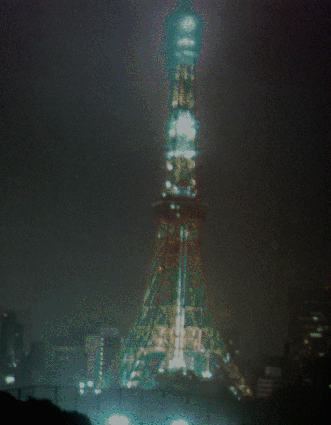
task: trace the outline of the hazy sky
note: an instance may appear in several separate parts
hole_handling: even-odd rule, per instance
[[[164,175],[165,128],[168,117],[169,86],[164,50],[166,21],[173,8],[174,0],[107,0],[11,0],[0,3],[1,89],[0,212],[0,307],[15,309],[29,309],[32,320],[33,339],[76,338],[98,320],[109,321],[126,333],[141,302],[153,256],[156,228],[153,222],[151,206],[161,191]],[[330,101],[328,84],[330,71],[330,2],[287,0],[269,1],[199,0],[194,3],[204,25],[202,47],[196,78],[196,111],[199,122],[199,178],[202,197],[209,205],[209,215],[202,232],[202,253],[207,286],[219,317],[225,307],[231,312],[230,327],[239,330],[247,355],[281,354],[288,313],[287,295],[292,288],[330,283],[330,189]]]

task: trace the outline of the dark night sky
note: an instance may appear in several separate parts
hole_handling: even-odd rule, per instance
[[[32,322],[31,335],[33,339],[76,340],[97,320],[109,321],[126,333],[139,306],[152,260],[156,230],[150,204],[157,199],[162,187],[165,141],[165,127],[168,117],[169,84],[163,51],[165,24],[175,0],[98,0],[9,0],[0,2],[1,149],[0,154],[1,243],[0,305],[5,308],[29,310]],[[197,117],[199,121],[199,166],[201,195],[209,205],[209,215],[202,234],[202,252],[207,286],[220,317],[225,304],[231,312],[231,327],[241,333],[247,356],[281,353],[288,315],[288,292],[295,288],[330,283],[330,203],[329,199],[330,161],[330,105],[329,88],[331,31],[329,2],[288,0],[269,1],[199,0],[194,4],[204,23],[202,51],[197,70]]]

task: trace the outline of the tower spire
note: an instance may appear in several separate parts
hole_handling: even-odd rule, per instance
[[[201,379],[210,379],[221,369],[229,381],[229,387],[234,394],[249,395],[250,391],[232,360],[218,332],[214,327],[204,287],[200,250],[200,228],[205,216],[205,208],[199,200],[196,182],[196,167],[197,151],[196,140],[198,125],[195,116],[195,100],[194,91],[195,67],[199,54],[199,35],[200,25],[198,17],[190,10],[191,2],[180,1],[177,5],[175,13],[170,20],[172,47],[169,60],[172,64],[173,74],[169,124],[166,130],[167,143],[165,156],[167,175],[159,201],[152,205],[158,228],[155,255],[150,276],[141,306],[127,339],[122,354],[122,376],[121,385],[128,388],[135,387],[152,388],[156,386],[158,374],[180,371],[185,375],[189,370]]]
[[[195,169],[195,161],[197,154],[196,147],[197,123],[194,112],[195,103],[194,92],[194,87],[195,65],[198,57],[197,38],[198,23],[193,14],[183,14],[177,21],[176,29],[174,33],[174,51],[175,73],[172,87],[171,108],[170,119],[167,134],[168,143],[166,156],[167,160],[166,165],[168,175],[162,195],[166,197],[170,195],[177,197],[193,198],[197,195]]]

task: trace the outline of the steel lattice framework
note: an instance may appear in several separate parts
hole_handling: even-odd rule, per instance
[[[202,379],[212,379],[217,370],[221,370],[232,392],[237,395],[250,395],[251,393],[233,361],[219,333],[214,326],[205,291],[200,252],[200,228],[205,216],[205,207],[198,197],[196,175],[196,143],[197,123],[194,112],[195,100],[194,90],[195,66],[199,53],[199,20],[191,10],[178,10],[174,21],[173,42],[174,75],[172,92],[170,121],[167,133],[166,169],[168,174],[160,200],[153,205],[155,219],[158,224],[156,251],[150,276],[141,306],[123,349],[121,361],[121,386],[130,387],[155,388],[158,374],[181,371],[185,374],[189,371]]]

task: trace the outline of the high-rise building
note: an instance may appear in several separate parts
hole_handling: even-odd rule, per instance
[[[262,365],[261,369],[258,374],[257,380],[256,391],[256,397],[261,399],[269,397],[278,390],[279,390],[283,382],[284,364],[284,359],[280,357],[271,357],[267,358],[262,358]]]
[[[301,289],[294,292],[290,302],[289,339],[289,344],[290,358],[299,364],[307,359],[320,358],[331,354],[331,287],[327,286],[321,286],[313,289],[305,290]]]
[[[47,366],[48,372],[47,376],[52,384],[63,385],[77,385],[84,376],[85,372],[86,356],[85,358],[84,348],[79,346],[63,345],[55,346],[48,347],[48,355]]]
[[[17,320],[16,313],[12,311],[4,311],[1,317],[1,324],[0,347],[0,361],[4,366],[12,368],[16,368],[21,359],[23,355],[23,333],[24,329],[22,324],[18,323]]]
[[[160,374],[169,375],[176,372],[206,380],[222,375],[230,390],[239,396],[252,394],[232,359],[223,339],[214,324],[205,290],[200,251],[200,229],[206,215],[205,205],[201,202],[198,190],[198,179],[196,168],[198,158],[197,141],[198,124],[195,115],[195,66],[199,56],[200,35],[201,29],[200,21],[186,0],[177,4],[176,11],[170,20],[169,36],[169,64],[172,71],[171,111],[167,131],[167,145],[165,164],[167,175],[159,201],[153,205],[155,220],[158,225],[155,254],[150,277],[140,310],[125,342],[122,354],[121,363],[122,368],[121,385],[128,388],[140,387],[151,388],[157,386]]]
[[[85,339],[85,349],[87,356],[87,373],[86,375],[87,381],[93,382],[93,388],[99,389],[108,387],[115,384],[118,380],[118,357],[121,347],[121,342],[122,340],[117,329],[111,327],[106,324],[102,324],[95,334],[88,335]]]

